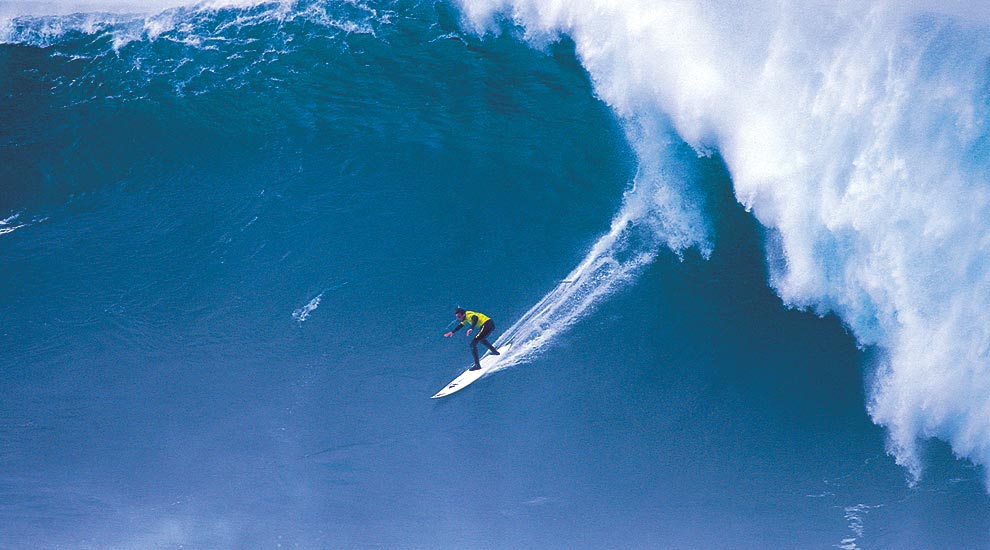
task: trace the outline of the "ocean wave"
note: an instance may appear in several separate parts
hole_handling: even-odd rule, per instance
[[[652,166],[666,161],[665,133],[645,131],[653,120],[668,119],[673,130],[704,154],[716,149],[726,161],[738,200],[767,228],[770,283],[788,306],[839,315],[863,346],[876,346],[883,358],[874,366],[868,408],[873,420],[888,429],[890,453],[916,477],[924,470],[917,442],[933,436],[948,441],[957,455],[990,466],[990,284],[990,82],[985,69],[990,58],[990,10],[953,3],[915,2],[903,7],[843,2],[743,2],[715,7],[701,2],[553,3],[525,0],[462,0],[463,10],[476,33],[497,32],[508,21],[523,28],[525,38],[539,48],[565,34],[572,40],[598,94],[622,118],[642,164]],[[681,187],[670,185],[644,196],[646,208],[629,207],[630,223],[653,218],[662,244],[670,232],[705,238]]]
[[[206,39],[229,39],[250,31],[252,27],[270,24],[287,24],[299,21],[316,24],[346,32],[373,34],[377,26],[390,23],[391,10],[361,1],[289,0],[209,1],[145,12],[84,11],[57,15],[22,15],[0,19],[0,43],[21,44],[43,47],[51,47],[82,36],[96,37],[108,34],[114,39],[112,43],[117,49],[134,41],[152,41],[162,38],[169,38],[195,45]]]

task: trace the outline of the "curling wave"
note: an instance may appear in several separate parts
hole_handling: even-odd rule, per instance
[[[872,366],[868,409],[874,421],[888,429],[890,453],[916,478],[923,472],[918,443],[932,436],[949,442],[957,455],[990,466],[990,230],[990,46],[990,16],[958,4],[917,2],[898,7],[848,2],[738,2],[717,7],[701,2],[550,3],[526,0],[462,0],[468,24],[481,34],[516,24],[537,48],[566,34],[572,41],[600,96],[624,120],[642,164],[651,165],[666,153],[664,133],[643,132],[644,121],[668,119],[676,132],[703,154],[716,148],[729,166],[737,199],[768,229],[767,250],[771,284],[788,306],[839,315],[863,346],[876,347],[880,359]],[[570,277],[578,286],[559,286],[514,328],[533,335],[554,314],[566,325],[584,306],[651,259],[651,245],[667,242],[677,250],[685,240],[668,238],[676,233],[706,249],[708,239],[679,192],[643,196],[647,208],[624,208],[612,230]],[[625,262],[611,263],[600,250],[615,247],[625,226],[656,217],[658,233]],[[535,348],[545,337],[532,336]]]

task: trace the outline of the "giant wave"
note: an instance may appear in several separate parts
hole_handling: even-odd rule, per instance
[[[599,95],[620,117],[640,166],[635,179],[610,227],[569,276],[502,336],[520,343],[505,365],[523,363],[609,294],[629,283],[665,246],[679,253],[694,246],[705,256],[718,244],[697,198],[699,182],[683,169],[675,143],[684,138],[700,154],[719,153],[731,171],[736,197],[768,229],[767,249],[770,283],[788,306],[839,315],[862,345],[880,350],[870,370],[869,414],[889,432],[889,450],[915,479],[923,473],[920,442],[932,437],[948,441],[957,455],[990,466],[990,249],[990,37],[990,17],[961,4],[916,2],[896,8],[884,4],[763,2],[746,1],[714,6],[701,1],[600,3],[487,0],[459,0],[468,27],[480,34],[516,27],[537,48],[569,36]],[[187,13],[180,2],[104,2],[97,9],[119,13],[152,8],[174,8],[145,17],[101,15],[54,19],[10,19],[45,4],[12,4],[0,17],[0,41],[48,45],[72,32],[88,36],[103,30],[113,38],[93,55],[95,60],[134,41],[165,39],[205,50],[235,40],[244,15],[280,23],[302,12],[344,32],[373,32],[383,17],[359,3],[342,3],[342,18],[320,3],[228,1],[201,4]],[[188,19],[200,12],[232,7],[261,6],[253,12],[235,13],[211,32],[189,31]],[[134,69],[164,74],[176,71],[177,92],[192,90],[198,70],[176,56],[177,67],[134,63]],[[58,13],[92,9],[95,4],[59,4]],[[243,69],[252,60],[233,55],[219,61]]]

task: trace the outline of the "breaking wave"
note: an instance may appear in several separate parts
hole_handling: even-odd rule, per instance
[[[766,227],[770,282],[787,306],[839,315],[861,345],[878,349],[876,365],[871,365],[868,409],[874,421],[888,429],[890,452],[916,479],[924,470],[919,443],[934,436],[950,443],[956,455],[990,465],[990,220],[990,29],[986,9],[949,3],[757,2],[747,1],[715,6],[705,2],[637,2],[611,3],[463,0],[468,25],[481,34],[515,26],[538,49],[566,34],[572,41],[600,96],[622,118],[643,166],[665,163],[668,134],[643,130],[669,119],[674,131],[703,154],[717,149],[730,170],[737,199]],[[584,262],[505,336],[526,339],[526,349],[536,349],[590,305],[650,261],[659,243],[678,249],[694,243],[706,251],[710,240],[679,185],[662,185],[629,201]],[[649,227],[657,232],[629,246],[628,227]]]

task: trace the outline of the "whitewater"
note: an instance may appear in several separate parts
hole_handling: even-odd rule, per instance
[[[683,189],[669,183],[655,158],[668,147],[656,127],[667,122],[702,155],[718,152],[728,165],[737,199],[766,227],[770,284],[789,307],[838,314],[863,347],[876,347],[878,359],[868,369],[870,415],[889,432],[889,450],[915,479],[924,471],[918,443],[932,437],[949,441],[956,455],[990,465],[990,231],[990,73],[990,28],[985,15],[944,3],[909,6],[879,3],[734,2],[717,6],[702,2],[464,2],[464,8],[476,32],[497,32],[499,18],[507,17],[524,28],[526,39],[539,48],[563,35],[570,36],[599,96],[619,114],[643,166],[655,168],[637,176],[636,187],[614,223],[619,226],[661,220],[656,239],[680,250],[689,242],[706,250],[713,245]],[[612,254],[615,228],[585,260],[590,265]]]
[[[718,244],[701,205],[704,192],[684,167],[677,139],[687,140],[698,156],[720,155],[730,172],[736,198],[765,228],[769,283],[787,306],[838,316],[862,347],[877,351],[865,371],[870,417],[888,431],[888,450],[917,480],[925,470],[921,442],[934,437],[948,442],[957,456],[990,466],[990,204],[990,18],[986,9],[960,3],[754,2],[670,2],[461,1],[465,27],[478,34],[516,33],[540,51],[567,36],[599,96],[617,115],[636,158],[638,169],[608,230],[565,279],[507,330],[499,340],[517,342],[504,367],[528,361],[615,291],[629,286],[665,247],[680,254],[692,248],[707,257]],[[53,13],[158,11],[126,26],[114,49],[132,40],[153,40],[168,29],[182,29],[182,18],[164,10],[189,3],[123,2],[92,3],[6,3],[0,11],[0,40],[44,45],[51,36],[68,31],[54,23],[22,26],[14,16]],[[203,2],[196,9],[252,5],[272,6],[266,17],[294,17],[293,2]],[[75,29],[91,30],[119,22],[106,14],[74,20]],[[294,317],[300,322],[321,303],[318,295]],[[5,232],[18,228],[15,217],[6,219]],[[202,44],[202,37],[188,36],[189,44]]]

